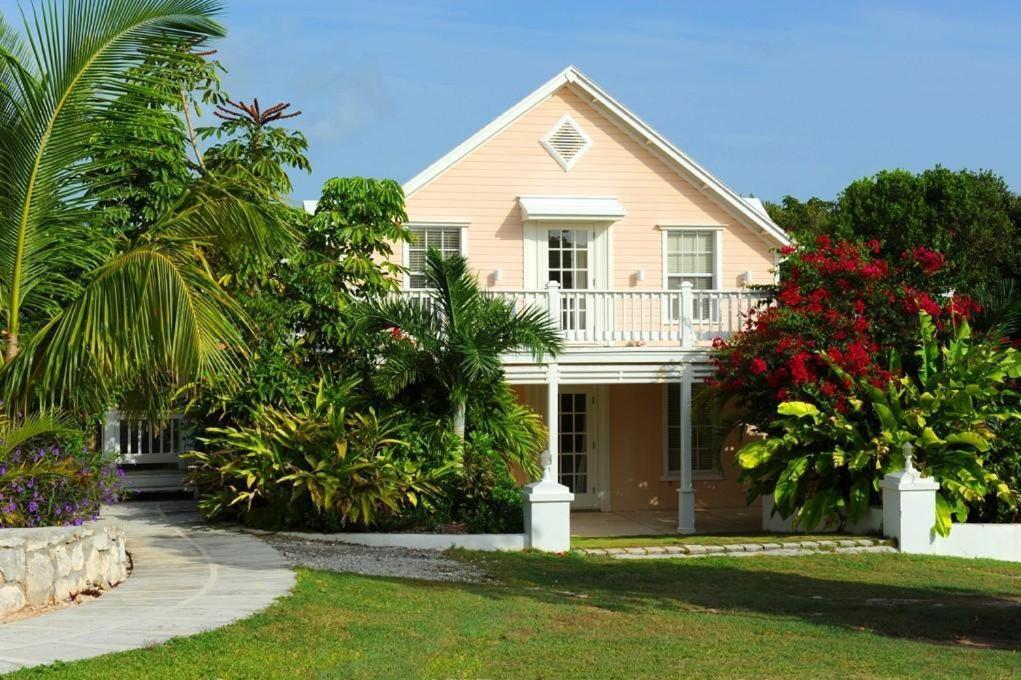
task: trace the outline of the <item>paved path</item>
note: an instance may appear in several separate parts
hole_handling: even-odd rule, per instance
[[[85,658],[142,647],[172,638],[217,628],[258,611],[291,590],[295,577],[283,557],[263,541],[245,534],[205,527],[191,510],[194,503],[129,503],[103,514],[123,520],[127,533],[127,547],[134,560],[134,571],[124,583],[95,600],[31,618],[0,625],[0,673],[26,666]]]

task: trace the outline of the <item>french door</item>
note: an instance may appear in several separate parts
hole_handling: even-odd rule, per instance
[[[572,508],[599,508],[599,484],[596,452],[598,443],[595,436],[595,389],[591,387],[562,387],[559,396],[559,447],[558,458],[559,482],[568,488],[576,496]]]
[[[561,301],[561,324],[564,331],[580,331],[586,329],[591,322],[591,310],[587,309],[585,295],[571,293],[591,289],[594,281],[591,252],[592,234],[589,229],[567,228],[554,228],[547,231],[547,281],[557,281],[563,294]]]

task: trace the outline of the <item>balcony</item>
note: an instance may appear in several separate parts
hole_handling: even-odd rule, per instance
[[[677,290],[562,290],[552,281],[544,290],[507,289],[487,290],[486,294],[507,300],[519,308],[533,306],[546,310],[559,324],[566,343],[573,344],[636,346],[646,345],[691,348],[711,342],[716,337],[727,338],[741,328],[749,311],[765,298],[762,292],[747,290],[694,290],[689,282]],[[406,290],[400,294],[429,304],[428,292],[423,290]]]

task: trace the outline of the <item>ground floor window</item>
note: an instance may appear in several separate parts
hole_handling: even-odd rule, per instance
[[[716,453],[713,449],[713,425],[706,412],[706,408],[700,408],[700,397],[707,388],[704,384],[693,384],[692,389],[692,472],[718,473]],[[677,383],[667,383],[666,388],[666,474],[667,478],[679,478],[681,465],[681,385]]]

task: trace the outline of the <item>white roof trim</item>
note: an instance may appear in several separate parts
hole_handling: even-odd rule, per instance
[[[581,197],[559,196],[520,196],[519,201],[523,221],[554,220],[593,221],[615,221],[623,218],[627,213],[616,197]]]
[[[759,211],[732,189],[705,169],[603,90],[574,66],[569,66],[441,158],[404,184],[405,196],[410,196],[451,167],[472,151],[565,85],[570,85],[584,92],[593,103],[598,103],[622,125],[663,155],[679,173],[709,195],[747,226],[762,236],[782,245],[791,244],[788,235],[766,215]]]

